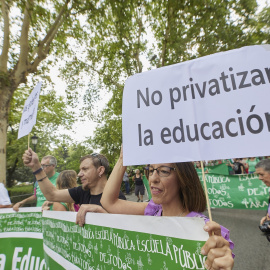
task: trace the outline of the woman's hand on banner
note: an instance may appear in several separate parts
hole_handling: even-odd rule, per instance
[[[215,222],[211,221],[212,222],[207,222],[204,228],[204,230],[208,232],[209,234],[209,238],[206,242],[201,251],[202,254],[207,256],[207,258],[205,262],[205,265],[206,269],[217,270],[230,270],[233,268],[234,262],[231,249],[228,241],[224,239],[221,235],[221,230],[220,225]]]
[[[21,202],[17,202],[17,203],[13,205],[13,210],[17,212],[19,211],[19,209],[22,205],[22,203]]]
[[[53,205],[53,202],[49,201],[45,201],[42,206],[42,211],[45,210],[50,210],[50,206]]]

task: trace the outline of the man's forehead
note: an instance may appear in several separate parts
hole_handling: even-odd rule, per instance
[[[259,167],[258,169],[257,167],[255,172],[259,174],[265,174],[270,172],[264,170],[264,169]]]
[[[92,159],[91,158],[87,158],[83,160],[80,165],[80,170],[81,168],[90,167],[92,165],[93,165]]]

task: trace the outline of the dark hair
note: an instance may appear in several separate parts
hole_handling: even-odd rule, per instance
[[[105,175],[107,175],[109,171],[109,162],[105,156],[101,154],[91,154],[84,156],[80,158],[80,163],[86,159],[90,158],[92,161],[95,168],[102,166],[105,168]]]
[[[255,166],[255,168],[261,168],[266,171],[270,173],[270,159],[266,159],[259,161]]]
[[[201,212],[205,211],[206,207],[206,197],[199,178],[197,173],[192,162],[183,162],[181,163],[174,163],[180,184],[180,189],[179,193],[182,204],[184,208],[190,212],[193,211],[197,212]]]

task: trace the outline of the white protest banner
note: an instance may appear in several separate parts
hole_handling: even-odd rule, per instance
[[[122,215],[107,214],[87,213],[86,218],[86,223],[84,227],[79,227],[75,222],[77,213],[67,212],[43,211],[43,236],[46,265],[51,269],[139,269],[205,269],[204,264],[206,257],[200,254],[201,249],[209,235],[202,229],[205,223],[202,218],[162,217]]]
[[[123,96],[123,143],[124,165],[133,165],[169,162],[180,162],[202,160],[212,160],[238,157],[263,156],[269,155],[270,143],[270,111],[269,107],[270,93],[270,45],[262,45],[260,46],[250,46],[216,54],[134,75],[126,80]]]
[[[102,214],[87,213],[85,226],[81,227],[75,224],[76,212],[43,211],[42,215],[40,206],[30,208],[22,208],[18,213],[10,209],[0,209],[0,269],[22,269],[26,270],[41,269],[121,269],[158,269],[162,266],[166,269],[204,269],[205,256],[201,255],[201,249],[209,235],[202,229],[205,223],[202,218],[162,217]]]
[[[18,139],[27,135],[30,133],[33,127],[36,123],[36,119],[38,108],[39,96],[42,82],[39,82],[35,88],[33,90],[26,101],[25,102],[23,111],[20,123],[18,135]]]

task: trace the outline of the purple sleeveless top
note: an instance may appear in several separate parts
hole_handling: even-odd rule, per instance
[[[161,216],[162,214],[162,206],[154,203],[152,199],[151,199],[148,204],[146,208],[145,207],[144,215],[151,216]],[[228,229],[220,225],[221,229],[221,234],[225,240],[226,239],[229,243],[230,245],[230,249],[233,250],[234,246],[234,244],[229,237],[230,235],[230,233]],[[191,212],[185,217],[196,217],[203,218],[206,224],[209,220],[207,217],[200,213],[196,212]],[[233,256],[234,258],[234,253]]]
[[[78,212],[80,207],[80,205],[79,204],[75,204],[74,202],[74,208],[75,212]]]

